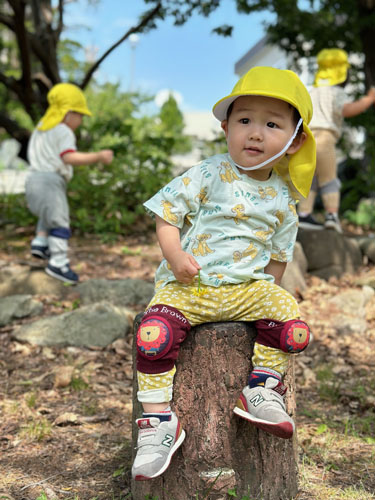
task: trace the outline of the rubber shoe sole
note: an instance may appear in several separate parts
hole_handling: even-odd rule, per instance
[[[133,478],[137,481],[144,481],[153,479],[159,476],[165,472],[165,471],[169,466],[172,458],[174,454],[181,445],[185,439],[186,435],[185,431],[182,428],[182,430],[179,437],[176,441],[172,448],[167,460],[161,469],[155,474],[149,477],[141,475],[137,475]]]
[[[52,270],[50,268],[46,267],[45,270],[46,273],[50,276],[64,282],[71,284],[77,284],[78,282],[78,278],[77,280],[73,280],[63,276],[63,275],[56,273]]]
[[[31,251],[31,255],[36,258],[46,260],[50,257],[49,251],[48,251],[41,249],[36,248],[32,248]]]
[[[272,423],[255,417],[248,413],[247,411],[243,410],[236,406],[233,410],[235,414],[248,421],[255,426],[266,432],[281,438],[285,439],[289,439],[293,436],[294,430],[293,426],[290,422]]]
[[[299,228],[309,230],[322,230],[324,229],[323,225],[313,224],[306,222],[299,222]]]

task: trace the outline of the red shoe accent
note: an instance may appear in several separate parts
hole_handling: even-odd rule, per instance
[[[293,425],[288,422],[284,422],[276,424],[271,424],[249,421],[252,424],[268,433],[284,439],[290,439],[293,435]]]

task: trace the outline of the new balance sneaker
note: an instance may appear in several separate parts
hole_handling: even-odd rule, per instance
[[[60,280],[66,282],[66,283],[75,284],[78,282],[79,278],[77,274],[70,268],[69,264],[67,264],[60,268],[55,267],[50,264],[49,263],[45,269],[45,270],[48,275]]]
[[[181,445],[185,438],[185,433],[180,424],[176,415],[173,411],[171,421],[160,421],[158,417],[142,418],[136,420],[139,429],[137,445],[137,454],[132,467],[132,477],[136,480],[148,480],[159,476],[167,469],[175,452]]]
[[[48,246],[32,245],[31,246],[31,255],[34,257],[41,259],[48,259],[50,256],[50,252]]]
[[[338,214],[331,213],[327,213],[325,219],[324,227],[327,229],[332,229],[341,234],[343,232],[341,226],[339,219],[337,215]]]
[[[286,412],[283,396],[285,394],[286,388],[276,378],[270,377],[266,379],[265,387],[259,386],[252,388],[246,386],[243,390],[234,409],[235,414],[247,420],[253,425],[269,433],[284,439],[291,438],[294,432],[294,422]]]
[[[310,214],[306,216],[302,216],[300,215],[298,216],[299,220],[299,227],[302,229],[317,230],[321,230],[323,229],[323,225],[322,225]]]

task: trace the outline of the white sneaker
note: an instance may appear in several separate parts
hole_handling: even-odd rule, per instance
[[[295,426],[293,420],[286,412],[283,396],[278,391],[285,393],[286,389],[277,379],[270,377],[266,379],[265,387],[259,386],[252,388],[246,386],[243,390],[234,409],[234,413],[247,420],[253,425],[269,433],[282,438],[287,439],[292,437],[294,432]]]
[[[167,469],[175,452],[181,445],[185,438],[185,433],[181,426],[175,413],[171,411],[172,417],[170,421],[160,421],[158,417],[142,418],[136,420],[139,430],[137,445],[137,454],[132,467],[132,477],[136,480],[148,480],[159,476]]]
[[[340,221],[337,215],[333,213],[327,213],[325,217],[325,221],[324,225],[325,229],[332,229],[341,234],[343,232],[341,226]]]

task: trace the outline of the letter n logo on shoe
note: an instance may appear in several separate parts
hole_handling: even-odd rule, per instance
[[[251,400],[250,398],[250,403],[255,407],[256,407],[261,403],[265,400],[264,399],[261,394],[256,394]]]
[[[164,439],[163,440],[161,444],[167,447],[171,447],[171,445],[173,441],[173,436],[168,434],[166,434]]]

